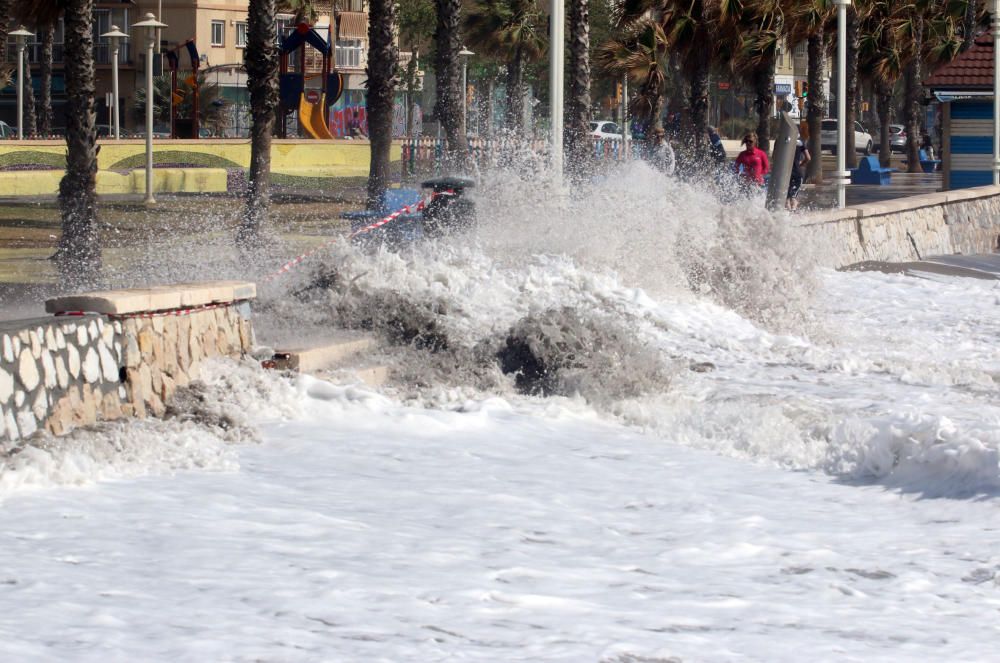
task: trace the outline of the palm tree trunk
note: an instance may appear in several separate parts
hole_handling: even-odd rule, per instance
[[[237,244],[245,251],[257,250],[262,244],[261,230],[265,222],[269,204],[270,151],[278,101],[278,56],[275,41],[275,0],[250,0],[248,11],[247,42],[245,57],[251,116],[251,155],[244,211],[236,238]]]
[[[417,74],[417,64],[418,52],[415,47],[411,46],[411,58],[407,65],[406,78],[407,91],[406,100],[407,104],[406,121],[406,136],[412,139],[413,132],[414,120],[413,113],[415,105]]]
[[[977,24],[977,6],[979,3],[975,0],[968,0],[965,15],[962,22],[963,36],[963,42],[960,50],[963,52],[973,45],[975,36],[975,32]]]
[[[700,49],[696,57],[696,61],[690,77],[690,105],[692,133],[687,142],[695,159],[706,156],[704,147],[707,143],[709,78],[710,68],[710,45],[706,48]]]
[[[858,19],[856,7],[852,4],[847,6],[847,30],[846,39],[847,43],[846,64],[846,114],[844,120],[846,129],[847,145],[847,151],[845,155],[845,164],[847,168],[857,168],[857,154],[855,142],[854,124],[857,114],[857,101],[859,84],[858,71]]]
[[[0,17],[4,17],[0,22],[0,45],[2,45],[2,51],[0,51],[0,65],[7,64],[7,38],[9,27],[10,17],[12,17],[12,0],[0,0]]]
[[[919,160],[920,130],[920,97],[922,93],[920,48],[922,39],[922,27],[918,21],[914,37],[915,41],[915,54],[909,61],[904,69],[904,121],[907,133],[907,155],[908,161],[907,172],[916,173],[922,172]]]
[[[41,35],[41,96],[39,101],[38,132],[44,136],[51,134],[53,115],[51,96],[52,82],[53,49],[55,26],[51,24],[40,29]]]
[[[66,58],[65,69],[67,104],[67,167],[59,188],[59,199],[61,211],[62,231],[55,257],[64,284],[77,286],[92,284],[100,269],[101,253],[98,232],[96,182],[97,163],[95,110],[94,106],[95,80],[92,20],[94,0],[73,0],[65,5],[64,17],[65,49],[73,57]]]
[[[33,79],[30,64],[27,60],[27,54],[26,52],[24,72],[25,76],[24,85],[23,108],[24,136],[33,136],[37,134],[36,117],[36,108],[33,84]]]
[[[367,68],[366,95],[371,156],[367,191],[366,208],[370,210],[382,210],[384,195],[391,178],[390,165],[390,153],[392,142],[393,106],[398,55],[394,40],[394,32],[396,20],[396,6],[394,0],[369,0],[369,27],[368,31],[369,53]]]
[[[495,84],[495,79],[491,74],[488,78],[485,98],[481,99],[484,105],[486,136],[492,138],[494,133],[494,108]]]
[[[569,84],[566,125],[567,148],[572,162],[582,164],[590,155],[589,132],[591,93],[591,75],[589,57],[590,40],[589,35],[589,0],[570,0],[569,23],[569,56],[568,60]]]
[[[806,176],[808,181],[814,183],[821,183],[823,178],[822,169],[821,146],[821,125],[827,102],[823,87],[823,82],[825,78],[825,62],[823,30],[821,26],[816,32],[809,37],[807,42],[808,64],[807,77],[808,83],[807,124],[809,132],[808,148],[813,157],[808,166]]]
[[[755,94],[754,105],[755,111],[758,117],[758,122],[756,132],[758,136],[758,146],[766,152],[770,152],[770,122],[772,109],[774,105],[773,89],[772,84],[774,77],[775,62],[771,59],[754,70],[751,76]]]
[[[518,136],[522,135],[524,115],[523,59],[521,55],[521,47],[517,45],[513,58],[507,66],[506,82],[507,94],[506,124],[508,129]]]
[[[892,93],[892,86],[886,82],[878,79],[875,84],[876,88],[879,123],[880,127],[879,131],[880,139],[879,159],[881,167],[890,167],[891,155],[890,130]]]
[[[464,93],[461,89],[461,74],[458,54],[461,48],[460,18],[461,14],[461,0],[435,0],[437,16],[435,35],[435,71],[437,78],[437,96],[435,104],[435,116],[443,129],[447,144],[446,162],[450,163],[455,167],[463,167],[467,152],[467,141],[462,119],[462,103],[464,103]]]

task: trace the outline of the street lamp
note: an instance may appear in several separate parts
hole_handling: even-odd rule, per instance
[[[462,50],[458,54],[462,59],[462,91],[463,96],[462,117],[462,128],[464,133],[468,135],[467,122],[467,108],[468,102],[467,71],[468,57],[476,54],[463,46]]]
[[[838,103],[837,170],[834,175],[837,183],[838,208],[843,209],[846,204],[846,193],[845,189],[850,173],[846,168],[846,132],[848,128],[846,124],[846,56],[847,47],[846,36],[847,7],[851,4],[851,0],[833,0],[837,8],[838,32],[838,47],[837,54],[838,80],[837,105]],[[851,140],[852,148],[855,141]],[[854,131],[853,125],[849,130]]]
[[[24,92],[23,88],[24,72],[24,52],[28,38],[34,36],[32,32],[27,31],[23,25],[8,34],[15,37],[18,51],[18,59],[17,64],[18,68],[17,79],[17,113],[18,139],[22,141],[24,137],[23,126],[23,98]]]
[[[992,6],[994,58],[993,70],[994,95],[993,119],[994,137],[993,172],[993,182],[994,186],[1000,185],[1000,0],[993,0]]]
[[[112,25],[110,31],[101,35],[101,37],[109,39],[111,47],[112,65],[113,115],[113,134],[115,139],[120,139],[119,96],[118,60],[119,46],[121,40],[128,38],[128,35],[120,31],[117,25]]]
[[[564,69],[564,25],[565,21],[564,6],[564,0],[551,0],[550,9],[550,110],[552,157],[551,165],[556,186],[561,184],[563,165],[563,91]]]
[[[153,66],[154,48],[157,42],[157,30],[167,26],[163,23],[159,22],[152,13],[146,13],[144,21],[134,24],[132,28],[146,28],[147,39],[146,68],[146,141],[145,204],[152,204],[156,202],[153,193],[153,148],[152,144],[153,126],[153,109],[155,93],[153,87]]]

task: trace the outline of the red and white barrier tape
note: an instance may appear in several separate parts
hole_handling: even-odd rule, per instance
[[[417,203],[407,206],[395,211],[379,220],[357,230],[347,235],[346,239],[350,240],[356,237],[381,227],[395,220],[405,214],[417,213],[423,211],[429,202],[439,197],[456,195],[453,190],[445,190],[431,194],[430,200],[421,200]],[[342,237],[335,237],[294,258],[277,270],[261,279],[263,283],[268,283],[288,272],[294,267],[310,257],[339,241]]]
[[[171,316],[183,316],[210,310],[228,307],[238,302],[219,303],[207,304],[189,308],[171,309],[156,311],[145,311],[119,314],[115,313],[102,314],[108,318],[114,320],[119,320],[131,318],[147,318]],[[61,311],[53,314],[58,317],[63,317],[70,316],[75,317],[88,315],[88,312],[82,311]]]

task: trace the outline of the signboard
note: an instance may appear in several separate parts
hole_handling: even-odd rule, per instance
[[[787,83],[774,83],[774,90],[775,94],[788,96],[792,94],[792,85]]]
[[[731,84],[729,82],[721,81],[718,84],[718,89],[722,90],[726,90],[730,89]]]
[[[320,100],[320,95],[319,91],[312,89],[314,90],[308,90],[305,94],[306,101],[312,104],[317,104]]]

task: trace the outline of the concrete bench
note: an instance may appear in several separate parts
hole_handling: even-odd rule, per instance
[[[923,172],[928,173],[932,173],[936,171],[941,164],[941,160],[934,159],[930,159],[925,149],[919,149],[919,159]]]
[[[891,173],[895,170],[891,168],[881,167],[877,157],[873,156],[865,156],[860,159],[857,168],[851,170],[851,184],[865,184],[886,185],[890,184]]]

